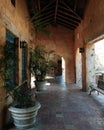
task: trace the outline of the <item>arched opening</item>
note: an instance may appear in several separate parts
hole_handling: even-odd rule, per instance
[[[53,76],[55,79],[56,77],[59,78],[61,83],[64,83],[65,81],[65,61],[63,57],[59,55],[55,55],[54,59],[56,63],[56,67],[51,69],[50,70],[48,73],[49,76]]]
[[[47,72],[46,79],[53,79],[54,81],[55,78],[59,79],[60,83],[65,83],[65,61],[63,57],[57,54],[55,54],[54,57],[51,58],[55,60],[53,61],[57,64],[56,65],[55,67],[51,67]],[[35,77],[35,73],[31,73],[31,83],[30,83],[32,88],[36,87],[35,86],[35,79],[36,81]]]
[[[65,82],[65,61],[63,57],[61,58],[62,60],[62,72],[63,82]]]

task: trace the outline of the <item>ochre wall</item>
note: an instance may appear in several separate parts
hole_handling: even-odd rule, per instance
[[[17,37],[19,38],[19,42],[21,40],[26,40],[27,42],[29,41],[30,31],[29,25],[29,21],[27,20],[28,12],[26,4],[26,0],[16,0],[16,5],[15,7],[12,5],[10,0],[0,0],[0,45],[5,45],[6,37],[6,29],[7,29],[11,32]],[[3,112],[2,112],[5,100],[5,90],[3,86],[0,81],[0,129],[1,129],[3,122],[2,123]],[[21,66],[21,50],[19,46],[19,52],[18,50],[19,58],[19,82],[21,82],[21,68],[20,70]]]
[[[74,31],[71,31],[61,26],[52,26],[49,28],[50,34],[49,36],[44,35],[46,34],[40,33],[39,34],[37,37],[37,43],[40,44],[45,44],[48,49],[52,49],[56,52],[55,53],[61,56],[65,59],[66,75],[66,82],[69,83],[74,83],[75,81],[75,72],[74,67],[75,69],[74,62]],[[34,44],[36,44],[35,42]]]
[[[82,53],[82,72],[83,78],[82,76],[83,85],[83,89],[86,90],[86,50],[87,44],[88,44],[100,36],[103,36],[99,38],[104,38],[103,37],[104,33],[104,0],[89,0],[89,2],[86,10],[84,19],[81,22],[75,31],[75,55],[76,53],[77,48],[82,47],[86,48],[85,49],[84,53]]]
[[[48,49],[51,49],[56,50],[54,51],[65,59],[66,67],[66,82],[69,83],[74,83],[75,81],[75,64],[74,55],[79,47],[84,47],[85,49],[84,53],[80,54],[82,55],[82,74],[83,90],[86,90],[86,46],[88,42],[103,34],[104,34],[104,0],[89,0],[89,3],[86,10],[84,19],[81,22],[75,31],[71,31],[60,26],[50,27],[49,29],[51,33],[49,37],[46,36],[42,33],[39,34],[37,38],[38,38],[37,43],[44,44],[46,45]],[[30,36],[30,32],[29,23],[27,19],[28,13],[25,0],[16,0],[16,7],[15,7],[11,4],[10,0],[0,0],[0,44],[5,44],[6,30],[7,29],[9,30],[19,38],[19,42],[21,40],[26,40],[28,43]],[[5,91],[2,85],[0,85],[0,126],[1,128],[2,120],[2,110],[4,102]],[[21,61],[21,51],[19,48],[19,61],[20,61]],[[21,70],[20,69],[19,76],[21,80]],[[20,62],[19,66],[21,69],[21,62]],[[36,44],[35,40],[33,44]],[[74,52],[75,49],[75,53]]]
[[[103,34],[104,34],[104,21],[103,23],[104,19],[104,0],[90,0],[86,10],[84,19],[82,21],[77,28],[75,32],[75,43],[76,43],[75,45],[76,47],[81,46],[83,46],[83,43],[87,43],[93,40]]]
[[[2,16],[2,22],[5,24],[6,28],[12,27],[10,29],[10,30],[13,33],[17,35],[18,33],[18,36],[28,38],[29,36],[29,28],[28,15],[28,11],[26,5],[26,1],[24,0],[20,1],[22,0],[16,0],[16,5],[15,7],[12,5],[10,0],[0,0],[0,12]]]

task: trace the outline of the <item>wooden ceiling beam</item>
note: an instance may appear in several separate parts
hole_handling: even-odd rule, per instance
[[[49,6],[52,7],[50,5],[56,0],[54,0],[52,1],[42,9],[41,9],[39,13],[41,13],[46,10]]]
[[[56,5],[55,12],[55,16],[54,23],[56,23],[57,14],[58,6],[58,0],[56,0]]]
[[[38,5],[39,11],[41,9],[40,4],[40,0],[38,0]]]
[[[57,21],[57,23],[67,28],[73,29],[74,30],[76,28],[71,25],[68,25],[60,21]]]
[[[45,21],[41,21],[36,25],[41,25],[45,23],[49,24],[48,23],[49,21],[53,21],[53,17],[49,18],[44,20]]]
[[[51,20],[49,21],[45,23],[46,22],[42,23],[42,28],[48,26],[54,22]],[[39,24],[39,26],[40,26],[40,25]]]
[[[37,17],[33,16],[31,20],[33,21],[36,20],[40,19],[38,20],[42,19],[43,16],[44,18],[44,13],[41,14],[36,16]],[[48,16],[49,15],[52,13],[54,13],[53,10],[49,10],[51,11],[47,11],[45,14],[46,15]]]
[[[43,13],[50,10],[53,10],[53,8],[55,8],[53,4],[52,6],[50,6],[45,10],[41,13]],[[54,11],[55,11],[56,10],[54,10]]]
[[[31,9],[35,8],[36,2],[37,1],[31,0]]]
[[[71,21],[76,24],[79,24],[79,22],[69,18],[70,17],[65,17],[64,15],[58,14],[56,15],[68,21]]]
[[[76,11],[77,6],[77,2],[79,1],[75,0],[74,7],[74,11]]]
[[[54,11],[52,10],[48,11],[45,13],[45,15],[51,15],[49,14],[54,13]],[[44,12],[43,14],[42,12],[41,16],[44,16]]]
[[[64,14],[62,15],[67,15],[69,17],[76,19],[76,21],[80,21],[77,17],[67,12],[63,12],[62,10],[58,10],[58,12]]]
[[[72,23],[72,22],[67,21],[61,18],[57,17],[57,20],[59,20],[65,23],[73,26],[76,27],[77,25]]]
[[[82,18],[75,12],[63,1],[62,2],[66,7],[69,11],[71,11],[75,16],[76,14],[76,18],[77,16],[79,20],[82,20]]]
[[[53,14],[48,15],[44,17],[41,17],[40,21],[47,19],[54,16],[54,12]]]

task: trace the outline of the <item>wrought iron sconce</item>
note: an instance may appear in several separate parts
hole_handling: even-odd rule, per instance
[[[79,48],[79,53],[83,53],[84,52],[84,48]]]
[[[20,48],[25,48],[27,44],[27,42],[25,41],[20,41]]]

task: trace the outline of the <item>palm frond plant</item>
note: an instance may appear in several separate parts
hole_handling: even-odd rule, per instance
[[[29,88],[28,87],[27,80],[26,80],[19,85],[15,84],[13,78],[14,74],[13,69],[15,69],[15,62],[14,62],[16,58],[11,50],[17,51],[15,50],[17,47],[13,45],[9,46],[9,44],[5,44],[7,45],[1,47],[2,49],[2,55],[0,55],[0,82],[2,79],[3,84],[1,84],[5,87],[6,93],[6,98],[12,97],[12,101],[9,102],[10,105],[9,110],[11,112],[14,119],[14,123],[17,128],[28,128],[32,126],[35,123],[38,110],[41,106],[39,102],[34,99],[33,98],[33,93],[31,93],[31,89]],[[32,113],[31,115],[28,113]]]
[[[32,49],[30,52],[30,65],[34,72],[35,73],[36,83],[39,82],[45,81],[46,75],[48,70],[52,67],[56,67],[56,63],[55,62],[52,58],[52,55],[54,55],[54,51],[53,50],[47,51],[45,46],[40,45],[36,45],[35,49]]]

